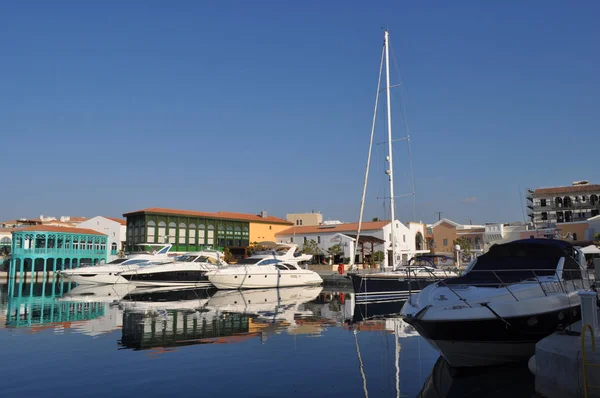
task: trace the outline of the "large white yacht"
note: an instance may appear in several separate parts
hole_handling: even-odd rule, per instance
[[[163,245],[159,244],[146,244],[150,250],[139,254],[132,254],[124,258],[120,258],[103,265],[89,266],[58,271],[57,275],[69,281],[75,282],[79,284],[111,284],[128,283],[128,281],[117,274],[122,272],[136,270],[148,265],[169,263],[173,262],[173,258],[168,255],[172,245],[170,244]],[[158,247],[158,250],[153,250],[154,247]]]
[[[222,253],[210,250],[206,250],[199,252],[190,252],[176,258],[176,262],[164,264],[158,264],[139,268],[134,270],[122,272],[119,275],[127,281],[135,284],[139,286],[183,286],[196,287],[211,286],[206,276],[207,271],[215,270],[228,265],[223,259],[224,257]]]
[[[252,256],[239,262],[235,265],[207,272],[206,276],[210,282],[216,287],[220,289],[274,288],[300,286],[309,286],[320,285],[323,281],[319,274],[313,271],[305,269],[298,265],[282,261],[276,258]]]

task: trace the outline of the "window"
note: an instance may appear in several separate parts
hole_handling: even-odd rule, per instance
[[[561,207],[562,207],[563,202],[562,198],[558,197],[555,198],[555,203],[556,207],[560,208]]]
[[[185,244],[186,242],[186,231],[187,227],[185,223],[180,223],[179,226],[179,236],[178,243],[181,244]]]
[[[292,243],[294,242],[294,238],[292,236],[290,239],[291,244]]]
[[[448,239],[443,239],[443,246],[448,246]]]
[[[542,212],[541,215],[541,219],[544,221],[548,220],[548,213],[546,212]]]
[[[111,255],[117,255],[117,245],[114,241],[111,245]]]
[[[403,241],[405,244],[406,240],[406,235],[403,235]]]
[[[269,226],[269,230],[272,230],[272,226]]]
[[[321,243],[321,239],[319,235],[317,238],[317,243],[320,244]]]
[[[585,195],[584,194],[581,198],[582,203],[583,202],[586,202],[587,199]]]
[[[213,245],[214,243],[214,226],[213,224],[209,224],[208,226],[207,237],[206,243],[209,245]]]
[[[155,239],[155,226],[156,226],[154,221],[148,221],[147,228],[147,242],[150,243],[154,243]]]
[[[564,213],[562,211],[558,211],[557,214],[557,222],[559,223],[564,222]]]
[[[546,199],[541,199],[540,202],[540,206],[542,207],[546,207],[547,203],[546,205]]]
[[[577,239],[577,233],[573,233],[573,240],[576,241]]]
[[[196,227],[196,225],[192,223],[192,224],[189,225],[188,236],[188,243],[191,245],[195,245]]]
[[[302,226],[303,224],[303,220],[299,220],[300,224],[298,224]]]
[[[594,210],[591,210],[591,217],[592,217],[596,216],[600,214],[600,210],[596,209],[592,209]]]

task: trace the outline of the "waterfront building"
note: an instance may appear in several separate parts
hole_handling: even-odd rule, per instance
[[[286,220],[298,226],[312,226],[319,225],[323,223],[323,215],[320,213],[310,212],[312,213],[296,213],[286,214]]]
[[[535,190],[528,189],[526,193],[528,213],[531,222],[537,228],[544,228],[548,225],[577,222],[584,222],[589,218],[600,215],[600,184],[591,184],[587,181],[576,181],[570,186],[565,186],[533,189]]]
[[[117,218],[97,216],[77,224],[77,228],[84,228],[93,230],[107,235],[107,261],[110,262],[119,257],[119,252],[125,249],[126,235],[126,220]]]
[[[107,260],[107,235],[90,229],[36,225],[15,229],[12,233],[12,243],[10,269],[10,277],[14,278],[19,271],[20,281],[26,272],[42,271],[46,272],[79,267],[83,265],[94,265]]]
[[[195,251],[210,247],[222,249],[226,247],[237,249],[243,249],[253,242],[268,241],[275,241],[275,233],[290,227],[292,223],[280,218],[269,216],[264,210],[260,215],[226,212],[213,213],[162,208],[148,208],[141,210],[130,212],[123,215],[127,221],[126,251],[132,252],[138,250],[138,245],[142,243],[173,243],[172,251],[177,252]]]
[[[384,256],[384,266],[391,262],[392,245],[391,236],[392,221],[386,221],[362,222],[358,254],[354,256],[355,251],[358,225],[357,223],[351,223],[311,226],[293,226],[276,234],[277,241],[283,243],[295,243],[301,247],[314,239],[321,252],[325,254],[327,250],[336,245],[340,245],[343,251],[343,258],[350,259],[349,263],[362,263],[375,252],[379,251],[388,252],[388,256]],[[429,252],[424,239],[424,233],[425,225],[420,223],[408,223],[408,227],[396,219],[394,224],[395,228],[394,235],[398,257],[396,261],[405,264],[416,254]]]
[[[437,223],[427,225],[427,237],[432,253],[441,254],[448,254],[453,255],[454,251],[454,241],[459,238],[465,238],[470,244],[470,250],[473,256],[477,257],[485,251],[484,245],[485,225],[460,224],[446,218],[442,218]]]

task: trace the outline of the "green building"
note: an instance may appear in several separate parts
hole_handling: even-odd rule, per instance
[[[277,217],[267,216],[264,211],[260,215],[224,212],[212,213],[161,208],[150,208],[123,214],[127,221],[126,252],[132,252],[142,250],[142,243],[173,243],[172,251],[177,252],[199,251],[207,248],[222,249],[226,247],[236,250],[247,247],[251,242],[265,240],[274,240],[276,232],[289,227],[293,224]]]

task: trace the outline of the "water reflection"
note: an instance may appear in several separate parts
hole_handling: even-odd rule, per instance
[[[227,351],[229,356],[238,355],[242,364],[265,358],[257,368],[280,372],[284,369],[299,371],[278,379],[279,392],[293,385],[294,389],[285,394],[289,396],[404,396],[408,397],[487,396],[495,392],[520,396],[533,389],[533,381],[526,367],[498,368],[459,373],[449,367],[412,328],[397,316],[402,306],[402,301],[355,305],[352,293],[321,287],[308,287],[239,291],[220,291],[209,289],[138,288],[132,285],[80,286],[51,282],[15,285],[12,289],[0,284],[0,328],[28,332],[12,335],[0,334],[0,344],[7,344],[3,339],[22,345],[21,351],[39,350],[41,346],[29,347],[37,341],[28,340],[27,333],[36,332],[49,345],[74,333],[90,336],[101,340],[82,345],[93,356],[101,347],[101,341],[110,340],[110,348],[104,352],[112,362],[122,360],[123,349],[135,356],[133,362],[146,370],[150,365],[139,362],[146,356],[134,353],[142,349],[151,354],[177,351],[172,355],[192,355],[194,346],[213,358],[213,368],[204,368],[204,377],[215,377],[228,367],[234,366],[230,360],[219,365],[219,353]],[[265,371],[241,380],[269,386],[274,382]],[[184,372],[185,356],[170,363],[179,373]],[[146,377],[153,379],[164,374],[162,367],[156,366]],[[512,391],[505,382],[501,391],[496,383],[499,378],[511,380]],[[13,392],[23,392],[22,379],[20,385],[16,377]],[[64,363],[74,360],[77,354],[65,354]],[[40,368],[45,361],[56,361],[55,355],[41,360]],[[62,342],[67,348],[63,353],[70,353],[70,340]],[[113,378],[129,378],[124,374],[112,374]],[[266,389],[255,396],[270,396]],[[323,394],[311,390],[313,383]],[[247,343],[219,347],[218,344]],[[301,388],[298,379],[308,385]],[[188,361],[198,361],[196,354]],[[241,389],[236,395],[245,395]]]

